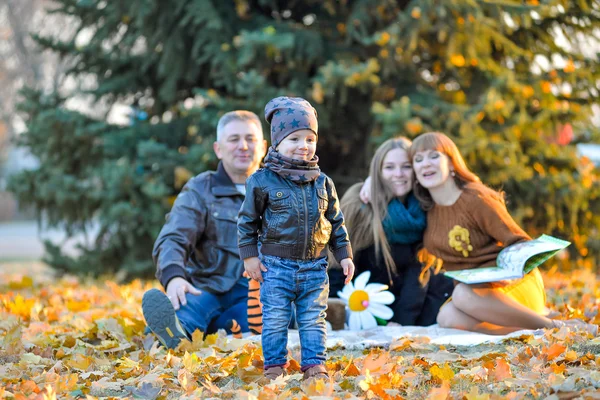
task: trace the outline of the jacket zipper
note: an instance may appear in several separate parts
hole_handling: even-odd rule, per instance
[[[308,242],[308,210],[306,198],[305,189],[306,185],[302,185],[303,202],[304,206],[305,225],[304,240],[303,254],[302,255],[303,258],[307,256],[306,254]]]

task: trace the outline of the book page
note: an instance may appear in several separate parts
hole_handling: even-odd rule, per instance
[[[511,245],[500,252],[497,258],[497,265],[502,268],[521,275],[529,271],[538,266],[552,256],[558,251],[568,246],[570,243],[547,235],[543,235],[536,239]],[[528,264],[532,264],[530,268],[524,268]],[[534,258],[537,254],[540,256]]]
[[[511,272],[498,267],[484,267],[482,268],[469,269],[467,270],[451,271],[445,272],[444,275],[461,282],[469,284],[492,282],[497,281],[519,278],[521,275],[517,273],[512,275]]]
[[[550,258],[558,252],[570,245],[570,242],[566,241],[546,235],[543,235],[536,239],[512,245],[502,250],[497,257],[497,266],[447,272],[443,273],[448,277],[469,284],[490,282],[502,280],[507,280],[520,278]]]

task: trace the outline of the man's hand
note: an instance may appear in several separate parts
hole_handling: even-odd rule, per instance
[[[345,284],[349,284],[352,279],[354,275],[355,269],[355,267],[351,258],[346,258],[342,260],[341,259],[340,264],[343,269],[343,272],[346,277],[345,282]]]
[[[359,196],[362,202],[366,204],[368,204],[371,200],[371,178],[369,175],[365,181],[360,191]]]
[[[186,280],[180,277],[177,277],[170,280],[167,285],[166,289],[166,293],[174,308],[176,310],[180,309],[180,304],[184,306],[187,304],[186,293],[188,292],[194,295],[200,295],[202,292]]]
[[[267,268],[263,265],[258,257],[251,257],[244,260],[244,267],[247,274],[250,278],[262,283],[263,281],[262,275],[261,271],[266,272]]]

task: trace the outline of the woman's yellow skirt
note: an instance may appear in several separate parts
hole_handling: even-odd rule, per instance
[[[547,313],[547,309],[545,305],[546,301],[546,297],[543,280],[538,268],[536,268],[511,285],[493,288],[494,290],[498,290],[522,305],[534,311],[539,314],[544,315]],[[447,304],[452,300],[451,296],[442,306],[442,307]]]
[[[545,306],[546,301],[546,297],[543,280],[540,272],[538,268],[536,268],[510,286],[500,287],[495,289],[504,293],[515,301],[539,314],[546,314],[547,310]]]

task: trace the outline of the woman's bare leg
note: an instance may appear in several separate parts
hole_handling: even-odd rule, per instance
[[[505,327],[521,327],[518,329],[528,329],[553,328],[554,326],[551,319],[539,314],[517,302],[502,292],[492,288],[468,285],[460,283],[455,288],[452,295],[452,302],[456,309],[476,320],[489,322],[494,325]]]
[[[452,328],[493,335],[505,335],[525,328],[517,327],[500,326],[488,322],[484,322],[464,313],[455,307],[454,302],[452,301],[443,306],[438,315],[437,320],[440,327],[445,328]]]

